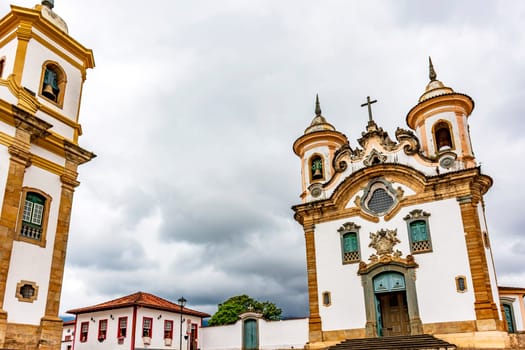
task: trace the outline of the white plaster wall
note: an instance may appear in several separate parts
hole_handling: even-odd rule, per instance
[[[4,300],[4,307],[8,314],[8,322],[38,325],[44,313],[48,290],[49,276],[57,222],[61,188],[59,177],[34,166],[30,166],[26,171],[23,185],[39,189],[51,196],[51,200],[46,235],[46,244],[44,248],[36,245],[14,240],[7,281],[6,294]],[[39,288],[37,300],[32,303],[20,302],[15,296],[17,283],[22,280],[36,282]]]
[[[308,340],[308,318],[297,319],[278,321],[269,321],[258,319],[259,343],[259,349],[264,350],[303,348]],[[242,326],[243,322],[240,320],[233,325],[215,326],[202,328],[199,344],[201,350],[235,350],[242,349]]]
[[[3,73],[2,78],[5,79],[11,74],[13,70],[16,53],[16,49],[17,43],[16,37],[0,48],[0,58],[5,56],[6,59]],[[4,37],[5,38],[12,34],[16,29],[6,34]]]
[[[237,350],[242,348],[242,322],[238,322],[232,325],[204,327],[200,330],[199,344],[200,350]]]
[[[33,39],[29,41],[22,80],[22,86],[26,87],[36,93],[40,102],[61,113],[72,120],[76,120],[78,110],[78,106],[82,82],[81,72],[67,61],[35,40]],[[48,60],[56,61],[64,70],[67,78],[67,83],[65,91],[63,107],[62,110],[53,104],[42,98],[38,97],[38,93],[40,85],[43,63]],[[44,36],[47,41],[51,41],[50,39]],[[67,52],[61,49],[66,55]]]
[[[2,145],[1,147],[0,145],[0,203],[3,203],[3,201],[5,193],[5,188],[9,169],[10,159],[9,161],[10,156],[6,147]],[[0,129],[6,124],[0,123]]]
[[[116,349],[117,347],[130,348],[132,335],[133,307],[128,307],[126,308],[109,310],[77,315],[74,345],[74,349],[82,350],[83,349]],[[119,317],[127,317],[127,335],[124,341],[124,344],[118,344],[117,334],[118,330],[118,321]],[[104,319],[108,320],[106,341],[98,342],[98,337],[99,321]],[[80,342],[81,330],[81,322],[88,322],[89,326],[87,341],[85,342]],[[112,315],[114,319],[110,319]],[[93,318],[94,322],[90,319]]]
[[[343,219],[316,225],[315,236],[320,313],[323,324],[323,330],[329,330],[363,328],[366,320],[361,279],[357,274],[358,264],[342,265],[340,235],[338,230],[343,223],[350,221],[360,226],[359,239],[362,260],[366,261],[370,255],[375,253],[374,249],[368,247],[370,232],[376,232],[380,229],[396,229],[401,242],[394,248],[401,250],[404,256],[410,254],[407,224],[402,218],[415,209],[422,209],[430,213],[429,228],[434,252],[414,255],[419,267],[416,271],[416,287],[421,320],[425,323],[466,320],[475,319],[473,304],[474,300],[466,247],[459,206],[455,199],[450,199],[404,208],[393,218],[386,223],[382,217],[379,223],[372,223],[358,217]],[[467,292],[461,293],[456,292],[455,279],[459,274],[467,277]],[[322,295],[323,291],[331,291],[332,303],[329,307],[322,306]],[[436,302],[437,295],[447,303]]]
[[[501,306],[499,302],[499,292],[497,282],[497,278],[496,273],[492,251],[489,244],[489,246],[485,246],[485,252],[488,269],[491,285],[491,289],[494,303],[496,304],[499,313],[500,319],[504,319],[503,315],[503,311],[501,310]],[[478,205],[478,214],[480,222],[481,231],[488,233],[488,229],[486,226],[486,221],[484,211],[481,202]],[[489,242],[490,244],[490,237]]]
[[[308,341],[308,318],[303,318],[299,319],[276,321],[271,321],[259,320],[259,349],[264,350],[302,348]]]
[[[61,166],[65,166],[65,158],[62,157],[43,148],[34,144],[31,144],[30,152],[33,154],[37,155],[50,161]]]

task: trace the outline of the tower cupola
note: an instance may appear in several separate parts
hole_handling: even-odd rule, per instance
[[[436,161],[443,170],[457,170],[476,166],[475,160],[470,140],[468,119],[474,107],[474,102],[468,95],[456,92],[438,80],[431,58],[429,56],[429,82],[419,100],[417,105],[410,110],[406,118],[408,126],[415,131],[421,143],[421,150],[424,156]]]
[[[293,147],[294,153],[301,158],[302,187],[303,191],[301,196],[305,202],[309,198],[313,200],[318,198],[322,192],[322,184],[327,182],[335,173],[332,163],[336,150],[348,142],[346,136],[336,130],[334,126],[327,122],[326,118],[322,114],[318,95],[316,96],[315,109],[315,115],[310,125],[305,129],[304,134],[295,141]]]

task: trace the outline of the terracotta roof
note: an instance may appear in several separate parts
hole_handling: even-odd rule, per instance
[[[143,292],[136,292],[136,293],[99,304],[91,306],[69,310],[67,312],[75,315],[99,311],[123,308],[134,306],[141,306],[159,310],[161,310],[179,313],[181,309],[179,305],[154,295]],[[181,313],[204,318],[211,316],[209,314],[201,312],[184,307]]]

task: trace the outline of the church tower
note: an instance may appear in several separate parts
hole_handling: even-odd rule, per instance
[[[0,20],[0,243],[0,348],[19,349],[59,349],[61,340],[62,322],[58,315],[74,188],[78,186],[76,167],[92,159],[95,155],[79,146],[78,139],[82,132],[79,122],[79,113],[83,84],[86,78],[86,69],[94,67],[93,53],[69,36],[67,25],[53,10],[53,0],[46,0],[32,9],[13,6],[8,14]]]
[[[293,150],[301,158],[302,186],[302,203],[293,207],[295,218],[303,227],[305,235],[310,314],[308,348],[321,348],[352,338],[430,334],[462,347],[501,348],[508,344],[505,322],[503,321],[484,210],[484,195],[492,185],[492,178],[483,174],[474,156],[469,136],[468,119],[475,105],[469,96],[457,92],[440,82],[430,60],[430,81],[415,107],[410,110],[406,118],[409,129],[397,128],[394,141],[373,119],[370,97],[362,106],[368,106],[368,122],[355,147],[351,147],[344,135],[338,132],[317,113],[312,124],[294,143]],[[315,165],[316,156],[322,159],[322,166]],[[320,177],[315,178],[318,167],[322,169]]]

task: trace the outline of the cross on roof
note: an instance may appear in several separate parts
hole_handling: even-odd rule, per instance
[[[369,121],[373,121],[372,116],[371,104],[378,102],[377,101],[377,100],[370,101],[370,96],[367,96],[367,102],[363,104],[361,104],[361,107],[368,106]]]

